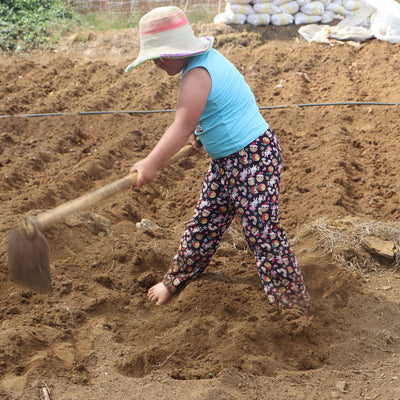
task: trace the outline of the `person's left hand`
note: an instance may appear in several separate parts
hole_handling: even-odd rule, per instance
[[[158,169],[154,164],[149,157],[147,157],[137,162],[131,167],[130,172],[131,173],[137,172],[137,178],[134,186],[137,187],[145,185],[151,183],[154,179]]]

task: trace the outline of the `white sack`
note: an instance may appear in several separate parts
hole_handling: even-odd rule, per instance
[[[281,5],[289,2],[293,0],[272,0],[272,3],[277,6],[280,6]]]
[[[227,3],[225,7],[225,11],[230,11],[237,14],[243,14],[247,15],[254,14],[255,12],[254,8],[249,4],[236,4],[230,3],[232,4]]]
[[[360,1],[354,0],[347,0],[349,1],[345,1],[343,5],[346,10],[350,11],[354,11],[360,8]]]
[[[343,16],[348,16],[352,15],[352,12],[346,9],[343,5],[336,3],[333,2],[326,5],[325,10],[331,11],[337,14],[339,14]]]
[[[385,40],[391,43],[400,43],[400,4],[393,0],[363,0],[368,4],[376,8],[378,11],[371,16],[371,26],[370,28],[375,37],[381,40]]]
[[[371,6],[364,2],[353,14],[344,18],[338,25],[345,26],[362,26],[370,29],[370,22],[372,14],[376,13],[376,8]]]
[[[328,37],[331,38],[342,41],[346,41],[349,40],[359,42],[363,42],[372,38],[374,38],[370,30],[366,28],[362,27],[346,27],[336,26],[332,31]]]
[[[363,26],[369,28],[374,37],[378,39],[387,41],[391,43],[400,43],[400,4],[393,0],[363,0],[363,3],[360,3],[360,7],[354,12],[352,16],[346,18],[337,25],[344,26]]]
[[[264,13],[266,14],[254,14],[248,15],[246,21],[252,25],[256,26],[263,25],[269,25],[270,23],[271,18],[270,14]]]
[[[297,4],[298,3],[300,7],[311,2],[311,0],[297,0]]]
[[[299,10],[300,7],[296,1],[290,1],[290,2],[283,4],[279,6],[280,11],[283,12],[290,14],[296,14]]]
[[[309,24],[317,23],[321,21],[322,17],[321,15],[309,15],[299,12],[294,16],[294,20],[296,25]]]
[[[277,13],[279,14],[275,14],[271,15],[271,22],[273,25],[280,26],[288,25],[293,23],[294,19],[294,18],[291,14],[283,13]]]
[[[243,25],[246,21],[246,16],[247,15],[243,14],[234,13],[230,11],[226,11],[224,12],[216,15],[214,19],[214,23],[216,24],[220,23],[231,24],[238,24]]]
[[[331,22],[335,19],[338,19],[336,14],[330,11],[327,11],[325,10],[321,17],[321,19],[320,23],[323,24],[327,24]]]
[[[400,43],[400,19],[393,15],[382,15],[381,13],[377,12],[372,15],[371,20],[371,26],[370,28],[373,35],[378,39],[387,41],[391,43]]]
[[[256,13],[262,13],[260,14],[266,13],[271,14],[280,13],[281,11],[279,7],[275,5],[271,2],[265,2],[265,0],[261,3],[257,3],[253,4],[253,9],[254,9]]]
[[[303,38],[309,42],[315,42],[331,44],[330,39],[335,39],[343,41],[346,40],[361,42],[365,41],[372,38],[373,36],[369,29],[363,27],[337,26],[328,26],[311,24],[299,28],[299,32],[303,37]]]
[[[324,6],[321,2],[317,1],[311,1],[311,2],[302,6],[301,5],[300,11],[305,14],[310,15],[322,15],[324,11]]]

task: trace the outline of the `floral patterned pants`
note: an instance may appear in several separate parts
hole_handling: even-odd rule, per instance
[[[164,277],[163,283],[173,293],[183,288],[188,280],[203,273],[216,251],[222,237],[237,213],[240,218],[247,243],[255,257],[257,270],[270,303],[283,308],[297,308],[309,317],[313,314],[314,308],[308,291],[306,287],[296,258],[288,243],[285,232],[278,219],[279,184],[282,164],[281,151],[275,135],[271,130],[267,130],[263,135],[241,150],[229,156],[213,160],[203,184],[201,196],[196,205],[193,218],[189,221],[183,235],[172,267]]]

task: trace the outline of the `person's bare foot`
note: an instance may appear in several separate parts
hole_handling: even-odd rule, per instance
[[[148,299],[156,303],[156,305],[160,305],[164,304],[168,301],[171,296],[171,293],[163,283],[164,282],[159,282],[159,283],[151,287],[148,292]]]

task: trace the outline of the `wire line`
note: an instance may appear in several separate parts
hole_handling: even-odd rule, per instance
[[[292,107],[313,107],[336,106],[350,105],[351,106],[364,106],[368,105],[379,106],[396,106],[400,105],[400,103],[372,102],[335,102],[333,103],[312,103],[304,104],[284,105],[277,106],[259,107],[259,110],[265,110],[284,109]],[[168,109],[164,110],[154,110],[110,111],[84,111],[76,113],[79,115],[92,115],[115,114],[140,114],[163,113],[175,112],[175,109]],[[0,115],[0,118],[23,117],[46,117],[57,116],[74,115],[74,113],[45,113],[41,114],[27,114],[5,115]]]

